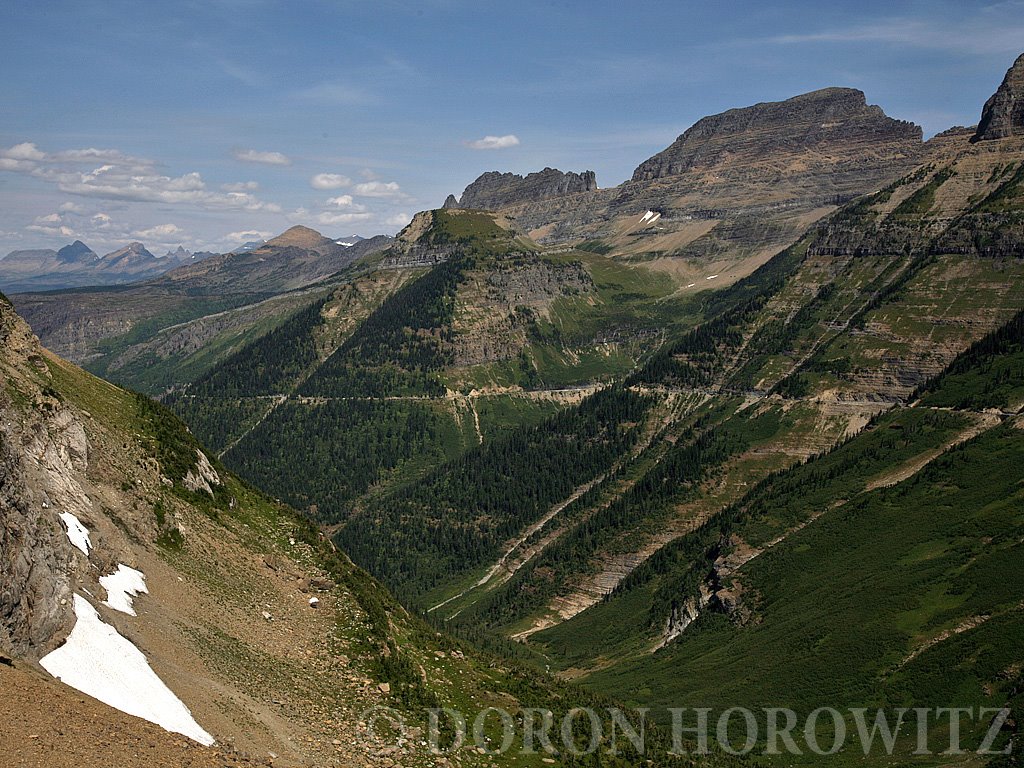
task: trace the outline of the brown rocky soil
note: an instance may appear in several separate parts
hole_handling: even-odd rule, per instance
[[[168,768],[245,768],[274,765],[271,760],[257,760],[230,750],[203,747],[182,736],[171,734],[143,720],[125,715],[46,677],[30,667],[0,665],[0,764],[8,768]]]

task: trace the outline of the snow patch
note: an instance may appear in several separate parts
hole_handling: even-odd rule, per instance
[[[88,556],[92,546],[88,530],[75,515],[69,512],[63,512],[58,515],[66,526],[66,533],[71,544]]]
[[[705,278],[707,280],[711,280],[716,278],[720,275],[716,274],[714,275],[712,275]]]
[[[653,223],[662,216],[660,213],[648,210],[643,216],[640,221],[641,224],[648,223]]]
[[[148,593],[145,581],[145,576],[142,572],[119,563],[117,572],[99,578],[99,582],[107,592],[107,600],[102,603],[113,609],[132,616],[137,616],[133,606],[133,598],[142,593]]]
[[[168,731],[181,734],[207,747],[215,742],[214,738],[198,725],[187,708],[152,670],[141,651],[112,627],[101,620],[97,611],[86,599],[75,594],[74,605],[77,621],[65,644],[40,660],[40,665],[49,673],[71,687],[121,711],[156,724]]]

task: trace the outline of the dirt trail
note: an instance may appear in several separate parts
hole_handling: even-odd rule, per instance
[[[231,450],[250,434],[259,426],[282,404],[286,401],[287,396],[283,395],[276,395],[271,396],[273,401],[270,407],[250,428],[246,430],[237,438],[230,443],[221,451],[217,454],[217,458],[221,459]]]

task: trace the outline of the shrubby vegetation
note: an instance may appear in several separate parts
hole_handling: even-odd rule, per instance
[[[1001,408],[1016,407],[1024,403],[1024,309],[1007,323],[978,341],[957,357],[927,390],[921,402],[925,405],[966,409]]]
[[[571,494],[574,488],[603,472],[638,439],[639,425],[652,400],[619,387],[596,394],[578,407],[563,411],[534,426],[520,428],[437,468],[419,483],[370,503],[367,509],[343,524],[336,541],[357,561],[408,599],[427,591],[442,581],[470,572],[498,556],[499,548],[509,537],[540,517],[553,504]]]
[[[451,416],[441,406],[427,402],[371,400],[330,400],[319,403],[297,402],[289,399],[260,424],[252,438],[240,442],[225,455],[225,461],[245,477],[262,478],[262,487],[300,509],[308,510],[315,505],[317,510],[314,516],[319,522],[334,523],[345,517],[353,501],[390,473],[412,460],[421,467],[437,465],[446,459],[445,444],[457,440]]]
[[[196,398],[213,397],[224,399],[288,393],[303,374],[318,361],[314,334],[317,327],[323,324],[322,311],[330,296],[313,303],[297,312],[279,326],[230,356],[212,371],[189,386],[188,393]],[[170,404],[176,402],[173,396],[166,401]]]

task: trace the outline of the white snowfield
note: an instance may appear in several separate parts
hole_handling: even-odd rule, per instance
[[[198,725],[187,708],[152,670],[143,654],[137,647],[100,619],[98,612],[84,597],[75,594],[74,605],[77,621],[65,644],[42,659],[39,664],[49,673],[71,687],[125,713],[136,716],[156,724],[168,731],[178,733],[206,746],[214,744],[214,738]]]
[[[85,527],[75,515],[69,512],[63,512],[58,515],[66,526],[66,532],[71,544],[88,556],[92,546],[88,530]]]
[[[99,578],[99,582],[107,592],[107,599],[102,603],[113,609],[132,616],[136,616],[132,599],[141,593],[148,593],[145,581],[145,576],[142,572],[119,563],[117,572]]]
[[[661,217],[661,214],[653,211],[648,210],[641,219],[640,223],[652,223]]]

